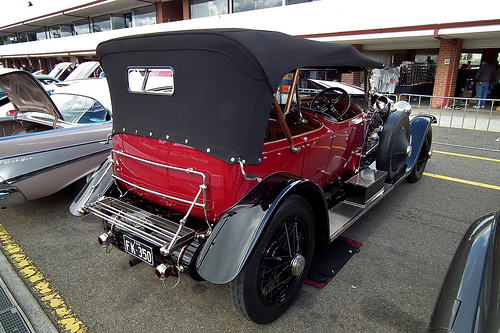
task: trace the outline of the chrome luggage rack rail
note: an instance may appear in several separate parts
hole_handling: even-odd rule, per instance
[[[114,198],[107,197],[88,206],[87,209],[97,216],[102,218],[111,224],[113,231],[121,230],[131,235],[136,236],[156,246],[160,247],[160,252],[165,255],[177,250],[192,241],[196,231],[176,222],[171,221],[138,208],[134,206]]]
[[[191,241],[195,235],[195,231],[185,226],[185,224],[193,208],[198,207],[203,209],[208,228],[208,233],[211,233],[211,227],[208,221],[207,212],[206,184],[207,178],[205,174],[195,171],[191,168],[184,169],[143,159],[123,152],[123,151],[112,150],[113,154],[120,155],[143,163],[160,167],[201,177],[201,183],[198,191],[192,201],[187,200],[175,197],[148,189],[121,178],[113,173],[113,178],[132,187],[155,195],[161,197],[183,203],[189,205],[187,212],[183,218],[178,222],[174,222],[140,209],[120,200],[109,197],[105,197],[88,206],[88,210],[107,221],[114,228],[122,229],[130,234],[141,238],[156,246],[160,246],[160,251],[163,255],[167,255],[185,245]],[[198,202],[200,197],[202,202]],[[120,197],[124,196],[123,192]],[[114,159],[112,163],[116,163]]]

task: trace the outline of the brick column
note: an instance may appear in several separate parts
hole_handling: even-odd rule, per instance
[[[444,97],[453,97],[456,85],[456,81],[458,73],[460,57],[462,49],[463,39],[441,39],[440,50],[439,49],[438,62],[434,83],[433,96]],[[438,108],[447,107],[452,104],[452,100],[441,98],[432,98],[431,108]]]
[[[47,74],[51,71],[50,70],[47,66],[47,59],[45,58],[38,58],[39,69],[43,70],[42,74]]]
[[[167,1],[169,2],[157,1],[155,2],[156,16],[156,23],[163,23],[175,21],[183,20],[183,4],[182,0]]]
[[[341,76],[341,82],[354,85],[357,86],[361,86],[361,74],[360,70],[352,73],[343,73]],[[357,50],[361,52],[362,52],[363,46],[364,45],[358,44],[352,44],[353,47]]]
[[[190,5],[189,0],[182,0],[182,5],[183,19],[185,20],[189,20],[190,18]]]
[[[50,64],[50,68],[48,69],[48,73],[49,72],[56,66],[58,62],[57,63],[57,58],[51,57],[49,58]]]

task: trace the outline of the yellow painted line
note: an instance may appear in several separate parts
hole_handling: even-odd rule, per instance
[[[59,326],[61,332],[69,332],[73,333],[88,332],[88,328],[75,314],[73,310],[66,304],[61,294],[54,288],[49,280],[44,275],[34,264],[33,262],[0,223],[0,245],[4,250],[11,263],[26,282],[34,293],[41,301],[45,307],[53,317]]]
[[[487,188],[496,190],[500,191],[500,186],[493,185],[476,182],[466,180],[462,179],[445,176],[433,174],[428,173],[424,172],[423,175],[435,178],[451,181],[469,185]]]
[[[500,163],[500,159],[496,159],[490,158],[481,157],[470,155],[461,154],[446,152],[433,150],[433,153],[435,153],[453,156],[468,158],[481,160],[495,162]]]

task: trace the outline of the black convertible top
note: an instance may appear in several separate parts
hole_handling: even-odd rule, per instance
[[[273,97],[284,75],[298,68],[327,68],[358,69],[380,67],[379,63],[368,58],[349,45],[316,42],[276,32],[238,29],[213,29],[159,33],[126,37],[103,42],[97,47],[97,54],[108,79],[113,105],[113,134],[125,133],[171,141],[188,145],[229,163],[234,163],[240,158],[248,164],[260,163],[266,125]],[[128,88],[127,73],[129,68],[169,68],[173,71],[174,91],[172,96],[165,94],[131,93]]]

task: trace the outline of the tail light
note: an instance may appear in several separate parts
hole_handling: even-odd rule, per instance
[[[172,267],[170,266],[167,267],[165,264],[159,264],[155,269],[155,273],[158,279],[159,278],[160,280],[164,280],[168,277],[169,277],[172,271]]]
[[[99,236],[98,239],[98,243],[102,246],[106,247],[111,243],[112,237],[112,233],[110,232],[106,233],[104,233]]]

